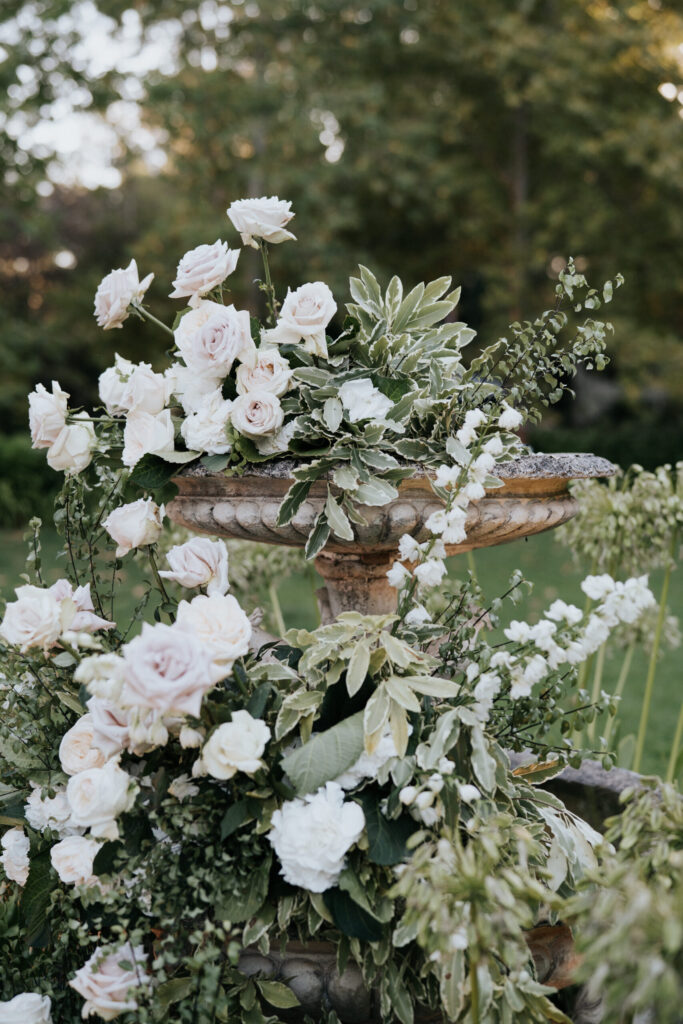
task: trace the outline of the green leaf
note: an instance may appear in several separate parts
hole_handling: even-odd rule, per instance
[[[341,423],[343,416],[343,409],[341,401],[335,397],[330,397],[325,402],[323,408],[323,417],[325,424],[333,434],[337,431]]]
[[[424,283],[420,283],[411,290],[408,295],[404,298],[394,319],[393,326],[394,333],[400,333],[408,323],[414,311],[422,300],[425,289]]]
[[[221,472],[228,466],[230,459],[229,455],[205,455],[200,460],[201,464],[211,472]]]
[[[336,927],[346,935],[369,942],[379,942],[383,935],[383,929],[381,923],[358,905],[349,894],[338,888],[334,888],[326,891],[323,895],[324,901],[333,918]]]
[[[367,465],[375,469],[382,471],[396,468],[400,465],[393,456],[385,452],[369,450],[360,450],[360,459]]]
[[[265,710],[272,687],[269,682],[264,682],[257,687],[250,698],[245,708],[253,718],[262,718]]]
[[[456,698],[461,691],[461,686],[453,681],[437,677],[425,675],[401,676],[404,683],[423,695],[446,699]]]
[[[402,980],[401,974],[394,960],[389,960],[387,967],[387,985],[390,998],[392,1011],[398,1018],[402,1024],[414,1024],[414,1013],[412,1001],[407,987]]]
[[[430,446],[426,442],[413,439],[401,439],[394,444],[396,450],[407,459],[418,461],[425,458],[431,454]]]
[[[428,304],[439,300],[450,287],[452,279],[449,275],[434,280],[425,287],[422,302]]]
[[[193,977],[187,977],[173,978],[158,986],[155,993],[155,998],[163,1010],[167,1010],[172,1005],[187,997],[193,990],[194,982]]]
[[[366,483],[362,483],[356,490],[354,497],[359,503],[370,506],[382,506],[394,500],[398,497],[398,491],[393,485],[386,481],[379,478],[374,478]]]
[[[465,965],[465,956],[463,950],[456,950],[446,958],[441,967],[440,990],[441,1000],[449,1020],[455,1020],[459,1015],[463,1005],[464,999]]]
[[[304,744],[287,755],[280,763],[294,785],[299,796],[314,792],[328,781],[336,778],[353,765],[362,754],[364,747],[363,712],[361,711],[323,732],[316,733]]]
[[[389,715],[390,705],[390,701],[386,689],[382,684],[369,699],[364,711],[364,731],[367,737],[379,732],[386,723]]]
[[[57,886],[57,879],[51,865],[50,852],[45,851],[31,858],[28,877],[21,894],[21,911],[25,925],[24,939],[28,946],[33,945],[36,939],[41,935],[47,924],[46,914],[52,892]]]
[[[305,556],[307,560],[312,560],[323,549],[329,538],[331,530],[324,510],[319,513],[312,531],[308,538],[305,548]]]
[[[393,276],[387,289],[385,297],[384,305],[386,316],[389,322],[392,322],[402,302],[403,290],[402,282],[398,276]]]
[[[346,677],[346,685],[350,697],[354,696],[362,686],[367,675],[370,661],[370,650],[368,642],[362,640],[357,642],[348,665]]]
[[[408,839],[419,827],[417,823],[405,813],[397,819],[389,819],[381,813],[379,794],[372,790],[363,790],[356,799],[361,803],[365,816],[368,841],[368,858],[375,864],[389,866],[397,864],[404,860],[407,855],[406,843]]]
[[[329,525],[336,536],[343,540],[352,541],[354,538],[353,529],[346,514],[328,489],[328,494],[325,507],[325,512]]]
[[[178,464],[185,464],[197,460],[199,457],[200,453],[195,451],[181,451],[173,449],[169,449],[156,453],[158,457],[169,463]]]
[[[281,527],[288,525],[306,498],[312,486],[312,480],[306,480],[294,483],[288,490],[278,511],[277,525]]]
[[[102,844],[95,857],[93,863],[93,873],[99,877],[111,874],[114,870],[124,849],[123,843],[119,840],[104,842],[106,843]]]
[[[325,386],[331,380],[331,374],[323,369],[314,367],[298,367],[292,372],[295,379],[314,386],[316,388]]]
[[[300,1002],[292,990],[285,984],[281,982],[257,979],[256,984],[265,1000],[271,1005],[281,1009],[286,1009],[301,1006]]]
[[[384,684],[391,698],[398,704],[409,712],[420,713],[421,706],[412,689],[405,683],[401,677],[393,675],[386,679]]]
[[[343,465],[334,470],[333,475],[333,481],[336,486],[343,490],[355,490],[359,482],[358,473],[351,466]]]
[[[221,839],[224,840],[235,832],[246,823],[255,817],[254,808],[255,801],[245,799],[232,804],[225,813],[221,822]]]
[[[152,491],[164,487],[177,472],[177,467],[155,455],[147,454],[139,461],[133,470],[130,477],[130,483],[148,491]]]
[[[217,898],[216,915],[220,921],[229,921],[234,924],[249,920],[257,914],[265,900],[268,890],[269,878],[272,860],[272,855],[266,855],[256,871],[253,871],[244,883],[245,887],[244,891],[233,891]]]
[[[496,761],[489,752],[486,738],[480,726],[474,726],[471,732],[472,755],[471,760],[474,774],[484,789],[489,793],[493,792],[495,785]]]
[[[79,698],[69,692],[59,690],[61,691],[56,691],[56,694],[62,702],[71,710],[80,716],[82,716],[87,709],[83,707]]]

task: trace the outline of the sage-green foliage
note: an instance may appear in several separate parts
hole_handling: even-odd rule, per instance
[[[604,865],[599,890],[593,887],[594,875],[587,880],[578,896],[570,902],[569,915],[576,914],[579,947],[585,958],[581,974],[604,999],[606,1021],[610,1024],[626,1019],[641,1006],[648,1006],[655,1021],[679,1020],[683,995],[683,802],[679,793],[671,786],[663,786],[657,791],[629,791],[623,794],[624,809],[620,815],[607,821],[606,838],[617,847]]]

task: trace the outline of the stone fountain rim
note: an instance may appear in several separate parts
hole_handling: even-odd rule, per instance
[[[533,453],[508,462],[497,464],[494,473],[502,480],[586,479],[612,477],[619,473],[619,467],[605,458],[588,453],[559,453],[553,454]],[[255,464],[241,475],[211,471],[200,463],[195,463],[182,469],[175,475],[175,479],[230,478],[294,479],[293,471],[307,464],[307,460],[287,457],[274,459],[264,463]],[[422,464],[406,461],[399,465],[414,468],[414,477],[428,478],[435,474]],[[319,479],[330,478],[334,471],[330,470]]]

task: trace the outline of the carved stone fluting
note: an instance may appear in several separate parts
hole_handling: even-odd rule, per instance
[[[200,466],[183,471],[174,479],[180,492],[167,508],[168,517],[196,532],[269,543],[303,547],[315,521],[325,504],[329,485],[327,479],[316,481],[294,518],[285,526],[276,525],[280,506],[293,480],[294,460],[281,459],[255,468],[246,477],[211,474]],[[332,535],[315,563],[326,584],[327,593],[320,603],[324,622],[349,609],[378,615],[395,611],[396,594],[384,578],[396,555],[400,537],[407,533],[422,543],[431,535],[425,522],[442,504],[432,490],[426,471],[415,465],[413,476],[400,483],[397,499],[383,506],[362,506],[367,525],[353,525],[354,539],[348,542]],[[578,506],[567,490],[570,479],[612,476],[618,469],[606,460],[589,455],[532,455],[495,468],[503,483],[469,507],[466,524],[467,540],[461,544],[448,546],[448,555],[509,542],[550,529],[575,516]]]

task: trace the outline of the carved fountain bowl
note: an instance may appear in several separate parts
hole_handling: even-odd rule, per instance
[[[180,492],[167,508],[170,519],[194,531],[233,538],[302,547],[326,501],[328,481],[317,480],[293,520],[286,527],[276,525],[281,501],[293,481],[294,460],[280,459],[255,468],[246,476],[228,476],[210,473],[201,466],[188,469],[173,479]],[[467,542],[449,546],[449,554],[505,543],[553,528],[573,517],[579,508],[567,488],[572,479],[613,476],[618,470],[613,464],[594,455],[530,455],[495,468],[504,486],[486,492],[485,497],[469,506],[466,526]],[[397,549],[400,537],[406,533],[423,542],[431,535],[424,524],[432,513],[443,506],[432,490],[425,470],[416,464],[414,475],[400,483],[398,498],[384,506],[361,506],[368,525],[353,525],[354,541],[344,541],[331,534],[325,553],[361,556],[385,562]]]

